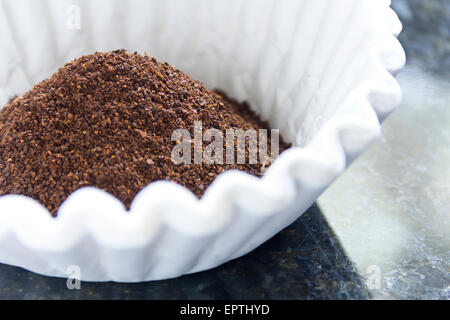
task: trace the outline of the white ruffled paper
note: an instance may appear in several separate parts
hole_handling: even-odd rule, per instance
[[[0,105],[4,105],[11,97],[22,94],[53,73],[66,62],[85,54],[122,48],[149,54],[172,64],[213,88],[220,88],[236,99],[249,102],[253,109],[274,128],[279,128],[284,138],[297,146],[279,156],[261,180],[241,172],[229,171],[218,177],[199,201],[187,189],[170,182],[155,182],[139,192],[128,213],[121,202],[109,194],[94,188],[81,189],[70,196],[55,219],[38,203],[22,196],[0,196],[0,262],[19,266],[44,275],[67,277],[68,266],[79,265],[82,280],[133,282],[170,278],[215,267],[249,252],[297,219],[344,169],[347,165],[380,135],[380,120],[385,118],[401,100],[401,90],[392,75],[405,64],[404,53],[396,38],[402,27],[388,0],[132,0],[42,0],[0,0]]]

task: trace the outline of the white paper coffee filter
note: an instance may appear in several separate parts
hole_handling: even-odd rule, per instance
[[[405,64],[404,53],[396,38],[402,27],[388,1],[377,0],[90,0],[0,0],[0,105],[6,104],[10,98],[24,93],[68,62],[84,54],[121,48],[151,55],[168,62],[214,89],[218,88],[240,101],[248,101],[251,107],[274,128],[279,128],[284,138],[297,146],[280,155],[261,180],[242,172],[229,171],[219,176],[200,201],[185,188],[170,182],[154,182],[139,193],[128,213],[118,199],[95,188],[84,188],[72,194],[59,210],[58,218],[54,219],[39,203],[22,196],[0,196],[0,262],[19,266],[46,275],[65,277],[69,266],[79,266],[82,280],[134,282],[170,278],[215,267],[249,252],[297,219],[358,154],[380,135],[380,120],[387,116],[400,101],[402,92],[392,75]]]

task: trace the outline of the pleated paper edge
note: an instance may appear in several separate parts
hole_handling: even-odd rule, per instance
[[[236,208],[243,208],[242,212],[258,218],[269,219],[273,216],[283,214],[283,208],[288,208],[303,195],[298,191],[312,189],[320,193],[345,170],[346,166],[381,135],[380,122],[401,102],[401,90],[393,75],[405,65],[405,54],[399,43],[393,47],[391,43],[381,44],[372,53],[372,63],[376,68],[376,79],[361,84],[351,92],[344,103],[358,105],[362,112],[344,116],[336,116],[326,122],[312,142],[304,148],[291,148],[278,158],[261,180],[243,172],[229,171],[219,176],[208,189],[204,197],[199,201],[189,190],[170,182],[154,182],[138,194],[128,212],[118,199],[96,188],[83,188],[72,194],[61,207],[57,218],[51,218],[50,213],[37,202],[22,196],[9,195],[0,197],[0,241],[13,236],[25,247],[45,252],[62,252],[75,247],[83,239],[89,236],[100,246],[123,250],[149,246],[165,227],[190,237],[218,237],[235,218]],[[398,43],[396,37],[402,29],[396,14],[390,8],[388,23],[392,39]],[[359,140],[356,146],[354,141],[347,137],[358,136]],[[373,113],[373,117],[366,116]]]

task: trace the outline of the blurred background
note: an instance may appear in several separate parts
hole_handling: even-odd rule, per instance
[[[408,60],[406,68],[397,75],[404,92],[404,102],[383,124],[383,137],[377,142],[346,171],[307,213],[295,223],[264,245],[245,257],[228,263],[216,269],[172,280],[138,284],[82,283],[81,290],[67,290],[66,280],[43,277],[15,267],[0,265],[0,299],[288,299],[450,299],[450,0],[392,0],[392,6],[399,15],[405,28],[399,39],[407,52]]]

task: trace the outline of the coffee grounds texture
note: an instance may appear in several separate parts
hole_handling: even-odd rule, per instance
[[[0,111],[0,195],[15,194],[26,195],[40,202],[55,216],[60,205],[71,193],[83,187],[94,186],[110,193],[122,201],[128,209],[136,194],[149,183],[159,180],[171,180],[186,187],[200,197],[218,174],[229,169],[243,170],[256,176],[261,176],[261,167],[268,164],[220,165],[174,165],[170,155],[177,142],[171,141],[173,131],[182,127],[194,133],[194,121],[202,121],[203,129],[214,128],[221,130],[232,129],[269,128],[249,108],[247,104],[240,104],[217,92],[207,89],[204,85],[166,63],[162,63],[147,55],[118,50],[113,52],[97,53],[79,58],[59,69],[54,75],[38,84],[30,91],[12,101]],[[280,151],[289,147],[280,139]]]

